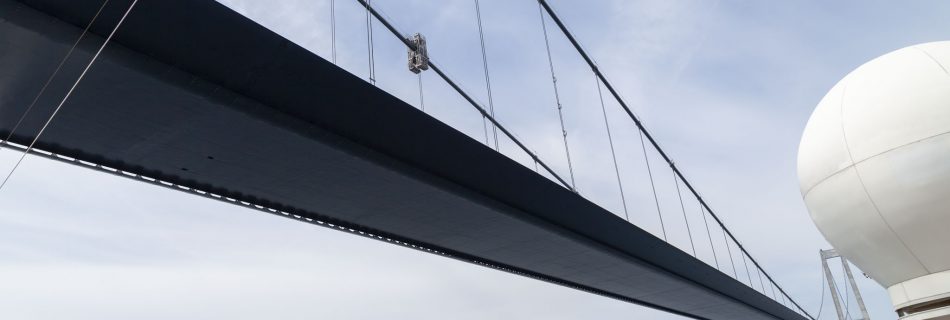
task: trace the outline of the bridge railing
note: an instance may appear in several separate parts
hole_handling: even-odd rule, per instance
[[[537,153],[538,138],[531,141],[518,135],[514,127],[506,125],[495,111],[479,2],[473,0],[481,51],[481,60],[488,100],[474,96],[430,56],[428,67],[448,89],[473,109],[481,121],[481,127],[471,121],[461,125],[457,115],[442,115],[436,117],[527,167],[598,204],[617,215],[663,239],[700,260],[806,317],[813,319],[775,280],[726,226],[723,220],[710,206],[628,104],[554,10],[545,0],[536,0],[547,57],[538,57],[545,60],[554,99],[549,107],[557,111],[560,133],[555,142],[542,140],[546,150],[562,149],[564,158],[553,161],[551,152]],[[365,23],[367,66],[365,70],[349,69],[355,74],[366,72],[368,81],[427,111],[423,88],[430,89],[436,84],[423,85],[423,72],[418,75],[418,99],[407,99],[406,85],[399,87],[386,87],[376,75],[374,41],[385,41],[374,35],[380,26],[410,51],[417,50],[417,41],[413,41],[413,36],[394,26],[394,21],[370,0],[330,0],[332,43],[330,57],[337,63],[336,11],[341,2],[358,3],[358,10],[365,10]],[[584,81],[590,86],[583,90],[591,96],[582,102],[573,100],[594,115],[602,126],[597,129],[570,127],[571,117],[565,117],[562,91],[564,80],[559,81],[550,43],[555,36],[566,39],[587,68],[591,78]],[[568,128],[591,136],[594,131],[601,131],[600,151],[585,147],[594,143],[577,141],[568,133]],[[598,169],[599,177],[587,178],[575,163],[595,157],[603,165]],[[581,90],[570,86],[569,90]]]

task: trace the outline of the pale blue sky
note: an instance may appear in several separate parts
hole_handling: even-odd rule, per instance
[[[0,309],[12,319],[262,319],[378,319],[510,319],[677,319],[652,310],[203,199],[29,156],[0,197]],[[808,311],[815,312],[820,301],[818,248],[829,248],[808,217],[799,195],[795,165],[798,140],[812,109],[831,86],[853,68],[872,58],[907,45],[946,39],[950,23],[945,17],[950,2],[829,1],[585,1],[551,0],[552,5],[681,168],[749,250]],[[481,0],[497,118],[561,172],[566,170],[536,2]],[[561,35],[548,24],[580,193],[619,215],[621,210],[592,75]],[[405,33],[422,32],[428,39],[431,58],[481,101],[485,98],[473,1],[378,0],[373,2]],[[221,1],[328,60],[330,56],[329,0]],[[635,131],[614,102],[607,105],[633,222],[650,232],[659,232]],[[405,67],[405,48],[377,23],[375,31],[378,86],[414,105],[418,102],[416,79]],[[354,0],[337,0],[338,63],[355,75],[366,76],[365,16]],[[483,139],[481,118],[429,71],[423,74],[427,113],[478,139]],[[654,168],[668,229],[674,244],[686,249],[688,244],[668,170]],[[875,319],[896,319],[883,288],[862,276],[858,282]],[[0,150],[0,169],[9,170],[18,155]],[[510,143],[502,142],[502,151],[514,159],[526,160]],[[700,259],[711,260],[707,243],[697,242]],[[834,313],[826,301],[823,319]]]

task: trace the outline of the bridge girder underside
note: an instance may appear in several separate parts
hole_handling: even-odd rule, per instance
[[[460,259],[695,318],[708,319],[803,319],[798,314],[579,196],[559,186],[317,56],[215,2],[191,0],[141,0],[36,145],[40,149],[233,199],[322,222],[360,234],[385,238]],[[100,1],[0,1],[0,135],[6,137],[100,5]],[[28,145],[130,2],[114,0],[108,5],[79,46],[10,140]]]

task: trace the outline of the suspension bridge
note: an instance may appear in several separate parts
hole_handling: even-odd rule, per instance
[[[488,105],[480,104],[441,69],[436,58],[424,54],[424,39],[396,28],[366,0],[352,0],[365,9],[370,76],[364,79],[336,66],[336,45],[329,60],[314,54],[220,4],[209,0],[115,0],[101,1],[4,0],[0,2],[0,128],[3,146],[22,152],[21,162],[30,154],[280,216],[669,312],[694,319],[813,319],[736,238],[643,125],[547,1],[538,0],[554,94],[560,91],[548,37],[565,37],[589,67],[600,95],[591,102],[602,111],[624,212],[613,213],[585,198],[577,187],[561,100],[555,95],[567,172],[537,154],[495,115],[480,11],[475,1]],[[416,72],[432,72],[481,115],[486,141],[476,140],[375,86],[373,39],[393,35],[415,56]],[[603,100],[614,100],[636,129],[657,212],[629,212],[620,167]],[[661,211],[654,180],[662,169],[672,173],[681,212]],[[684,219],[690,250],[668,243],[665,219]],[[656,235],[630,222],[631,214],[655,214],[662,226]],[[498,140],[508,140],[531,160],[527,165],[498,152]],[[702,219],[690,221],[684,201],[697,202]],[[712,248],[712,262],[697,258],[697,246]],[[647,151],[658,153],[662,162],[650,164]]]

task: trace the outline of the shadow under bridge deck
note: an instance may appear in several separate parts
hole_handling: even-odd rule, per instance
[[[690,317],[702,319],[803,319],[800,315],[622,219],[214,1],[202,0],[140,0],[36,145],[38,149],[186,187],[183,191],[214,193],[262,210],[275,209],[361,235],[398,241],[403,245]],[[103,2],[97,1],[0,1],[0,134],[6,137]],[[27,146],[130,4],[130,0],[113,0],[105,7],[87,35],[14,134],[10,141]]]

